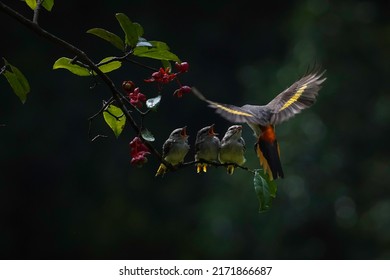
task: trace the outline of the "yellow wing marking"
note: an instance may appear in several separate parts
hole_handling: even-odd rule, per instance
[[[237,110],[231,109],[220,104],[213,102],[209,102],[216,107],[225,111],[232,114],[244,116],[250,117],[254,117],[254,115],[244,112]]]
[[[307,87],[307,84],[303,84],[298,90],[283,106],[279,111],[279,112],[287,108],[292,104],[297,101]]]

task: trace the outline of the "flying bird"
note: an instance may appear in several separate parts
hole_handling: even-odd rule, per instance
[[[323,83],[326,79],[324,76],[325,71],[319,73],[314,71],[304,76],[278,95],[266,105],[245,105],[240,107],[233,105],[220,103],[208,100],[196,89],[192,87],[192,92],[199,98],[208,103],[210,107],[214,108],[216,112],[229,121],[235,123],[247,123],[254,132],[257,139],[255,149],[261,165],[271,180],[284,177],[284,175],[280,159],[280,151],[275,132],[275,126],[287,120],[314,104]]]

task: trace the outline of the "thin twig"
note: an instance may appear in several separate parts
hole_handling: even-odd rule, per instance
[[[81,67],[89,69],[87,68],[89,68],[88,65],[85,64],[78,60],[79,57],[77,55],[69,62],[72,64],[77,65]]]
[[[99,134],[97,135],[90,140],[90,142],[94,142],[96,139],[101,138],[108,138],[108,136]]]
[[[41,6],[44,0],[37,0],[36,2],[37,4],[35,10],[34,8],[33,23],[37,25],[38,25],[39,11],[40,13],[41,7]]]
[[[95,65],[98,67],[102,66],[115,61],[123,61],[127,59],[132,53],[132,51],[131,51],[127,53],[123,56],[117,57],[113,57],[110,59],[106,61],[98,63]]]
[[[4,73],[6,70],[7,66],[5,64],[0,70],[0,75]]]
[[[149,70],[156,72],[159,70],[153,67],[148,66],[136,61],[129,58],[126,59],[126,60],[132,63],[142,67]]]
[[[108,106],[114,102],[114,100],[112,96],[107,102],[104,102],[102,107],[98,112],[91,116],[88,120],[89,125],[88,126],[88,138],[89,138],[91,142],[95,141],[96,139],[100,137],[107,138],[107,136],[105,135],[100,135],[100,134],[95,136],[91,139],[91,134],[92,125],[92,121],[105,110],[106,110]]]
[[[102,113],[105,109],[106,110],[108,106],[112,104],[114,101],[112,96],[106,103],[105,101],[102,107],[98,112],[91,116],[88,120],[92,120]]]

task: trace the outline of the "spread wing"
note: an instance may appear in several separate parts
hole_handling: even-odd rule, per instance
[[[228,104],[219,103],[206,99],[196,88],[192,88],[192,92],[200,99],[208,103],[210,107],[216,109],[216,112],[226,119],[234,123],[255,123],[263,125],[270,124],[275,125],[287,120],[300,112],[304,109],[313,105],[317,98],[318,92],[321,88],[322,83],[327,79],[323,77],[325,71],[319,73],[315,72],[307,74],[288,88],[278,95],[270,102],[266,106],[246,105],[240,107]]]
[[[207,99],[195,88],[192,88],[192,92],[200,99],[208,103],[210,107],[216,109],[216,112],[229,121],[233,123],[245,123],[247,122],[252,123],[256,123],[257,118],[255,114],[251,113],[248,109],[246,109],[243,107],[239,107],[234,105],[218,103]]]
[[[323,75],[324,75],[325,71],[319,73],[311,73],[306,75],[292,85],[274,98],[271,102],[269,102],[266,106],[270,112],[270,123],[275,125],[287,120],[292,117],[296,114],[300,113],[303,109],[307,108],[314,104],[316,100],[317,96],[322,84],[326,79]]]

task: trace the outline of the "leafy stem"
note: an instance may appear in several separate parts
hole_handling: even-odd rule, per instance
[[[140,129],[137,125],[132,116],[127,109],[125,104],[123,101],[121,92],[118,90],[113,82],[109,77],[109,76],[102,72],[94,62],[88,57],[86,53],[68,42],[58,37],[42,28],[34,22],[26,18],[25,17],[6,5],[0,0],[0,10],[16,20],[27,28],[40,36],[69,51],[79,58],[80,61],[90,67],[102,80],[107,86],[111,92],[114,99],[119,104],[122,109],[132,128],[136,133],[136,134],[140,134]],[[144,141],[146,146],[148,147],[152,154],[168,167],[168,168],[173,169],[172,165],[167,162],[163,159],[161,155],[148,141]]]

